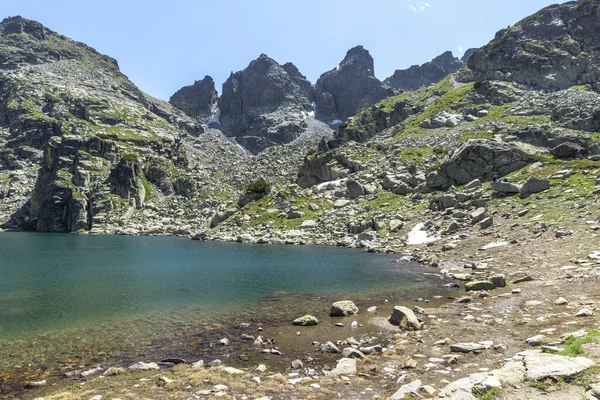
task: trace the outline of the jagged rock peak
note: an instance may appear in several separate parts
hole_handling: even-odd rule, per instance
[[[545,90],[561,90],[576,85],[588,84],[597,90],[600,76],[600,50],[598,46],[600,39],[600,0],[581,0],[548,6],[508,28],[497,32],[494,39],[474,53],[468,61],[468,68],[460,72],[459,79],[464,82],[482,80],[500,80],[514,82]]]
[[[373,77],[375,76],[374,69],[374,61],[368,50],[364,49],[364,46],[358,45],[348,51],[345,57],[339,65],[340,70],[345,69],[351,70],[353,72],[358,76],[368,76]]]
[[[459,70],[465,64],[459,58],[455,57],[451,51],[447,51],[424,64],[420,65],[414,65],[407,69],[403,70],[396,70],[393,75],[384,81],[385,84],[397,91],[403,90],[408,91],[416,90],[422,87],[425,87],[438,82],[446,76]]]
[[[314,89],[312,85],[293,64],[289,63],[282,66],[273,59],[262,53],[258,58],[252,61],[244,70],[232,73],[223,86],[222,94],[219,103],[221,125],[226,134],[236,137],[237,141],[253,153],[258,153],[270,146],[291,142],[301,134],[303,121],[307,113],[311,112],[314,99]]]
[[[374,61],[369,52],[361,46],[356,46],[348,51],[345,57],[338,67],[321,75],[316,84],[317,117],[322,120],[328,122],[345,119],[356,114],[364,108],[392,95],[393,91],[387,87],[374,76]]]
[[[26,33],[39,40],[47,40],[46,29],[41,23],[26,19],[20,16],[15,16],[13,17],[8,17],[2,20],[0,24],[0,34],[4,35]]]
[[[204,79],[197,81],[192,85],[183,87],[170,97],[169,103],[183,111],[190,117],[202,120],[207,120],[213,113],[217,103],[218,95],[213,78],[207,75]]]

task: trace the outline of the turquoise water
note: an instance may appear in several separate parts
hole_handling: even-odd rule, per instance
[[[172,311],[177,312],[205,308],[213,311],[221,307],[241,306],[262,300],[277,293],[343,294],[409,285],[414,276],[394,264],[391,256],[370,254],[338,248],[307,246],[266,246],[192,241],[186,238],[168,237],[89,236],[56,234],[0,233],[0,337],[4,338],[101,322],[120,316],[131,316]]]

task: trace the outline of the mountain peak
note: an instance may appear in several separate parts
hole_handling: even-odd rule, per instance
[[[0,24],[0,34],[5,35],[25,33],[39,40],[47,40],[47,35],[46,28],[41,23],[18,16],[8,17],[2,20]]]

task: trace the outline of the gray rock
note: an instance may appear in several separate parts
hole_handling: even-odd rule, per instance
[[[472,224],[475,224],[480,222],[486,218],[487,218],[487,213],[485,208],[481,207],[480,207],[471,213],[471,220]]]
[[[420,330],[422,327],[422,323],[418,319],[412,310],[406,307],[400,306],[395,306],[388,320],[393,325],[398,325],[401,329],[406,330]]]
[[[382,346],[378,345],[374,345],[374,346],[363,347],[359,347],[359,350],[366,355],[371,355],[384,352]]]
[[[430,173],[427,177],[427,186],[434,189],[445,188],[451,185],[463,185],[475,179],[491,180],[494,175],[503,176],[528,164],[531,157],[514,145],[483,139],[470,139],[454,152],[448,160],[443,162],[437,172]]]
[[[340,353],[340,351],[338,347],[333,343],[330,341],[329,341],[322,345],[320,349],[322,353]]]
[[[512,183],[506,182],[492,182],[490,185],[491,188],[497,192],[504,193],[512,194],[513,193],[520,193],[521,191],[521,186]]]
[[[493,218],[491,217],[487,217],[480,222],[479,225],[481,229],[486,229],[492,226],[493,224]]]
[[[348,191],[349,197],[352,199],[354,199],[364,195],[365,193],[364,187],[357,181],[353,180],[348,180],[346,183]]]
[[[571,377],[595,365],[592,360],[582,357],[566,357],[558,355],[541,353],[529,355],[524,358],[526,369],[526,378],[533,380],[537,380],[549,377]]]
[[[419,393],[419,389],[422,385],[422,381],[417,379],[417,380],[411,382],[402,386],[392,395],[391,400],[399,400],[410,399],[416,397],[423,397]]]
[[[129,370],[159,370],[160,368],[157,363],[152,362],[148,363],[142,362],[138,362],[126,368]]]
[[[342,352],[342,356],[349,358],[361,358],[359,359],[365,358],[365,354],[358,350],[354,348],[350,347],[346,347]]]
[[[310,326],[317,325],[319,322],[317,318],[311,315],[307,314],[294,320],[292,325],[306,326]]]
[[[332,304],[330,312],[330,316],[346,316],[351,315],[358,314],[359,310],[357,306],[353,302],[349,300],[339,301]]]
[[[486,346],[478,343],[456,343],[458,344],[454,344],[450,345],[450,348],[451,352],[456,352],[465,353],[476,352],[481,351],[486,349]]]
[[[356,375],[357,371],[357,364],[355,359],[346,358],[342,358],[337,362],[337,366],[331,371],[324,371],[326,376],[351,376]]]
[[[531,176],[521,186],[520,192],[522,196],[526,196],[544,191],[549,189],[550,185],[549,179],[542,179]]]
[[[494,283],[490,280],[478,280],[474,281],[471,281],[466,283],[464,288],[468,291],[477,291],[484,290],[486,291],[493,290],[495,287]]]

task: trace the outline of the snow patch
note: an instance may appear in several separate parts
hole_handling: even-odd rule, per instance
[[[509,243],[505,241],[495,241],[497,242],[492,242],[487,244],[480,249],[484,250],[491,249],[491,248],[504,247],[508,246]]]
[[[423,229],[425,223],[418,223],[408,234],[407,245],[418,245],[433,242],[440,240],[440,236],[429,236],[428,232]]]

